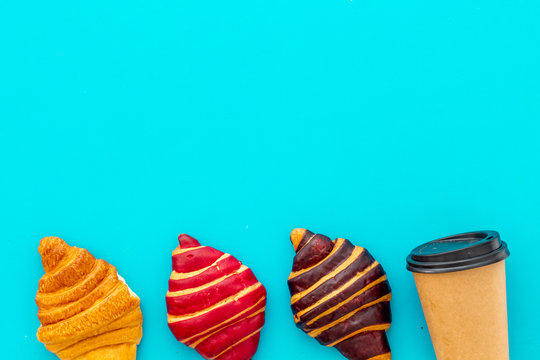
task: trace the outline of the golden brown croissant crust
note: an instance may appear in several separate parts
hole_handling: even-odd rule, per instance
[[[45,273],[40,280],[36,300],[38,307],[38,317],[41,323],[37,333],[38,340],[45,344],[46,348],[63,360],[123,359],[131,360],[136,358],[136,347],[142,336],[142,316],[139,299],[129,288],[122,278],[118,276],[116,268],[103,260],[96,260],[87,250],[67,245],[62,239],[55,237],[46,237],[41,240],[39,248]]]

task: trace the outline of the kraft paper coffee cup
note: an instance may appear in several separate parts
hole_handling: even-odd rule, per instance
[[[478,231],[446,237],[426,243],[412,250],[407,259],[407,269],[412,271],[436,355],[438,360],[509,360],[505,268],[505,259],[510,255],[506,243],[501,240],[497,231]]]

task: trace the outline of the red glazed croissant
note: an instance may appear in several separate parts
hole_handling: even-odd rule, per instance
[[[177,340],[195,349],[206,359],[231,360],[248,360],[256,353],[260,332],[265,320],[266,291],[264,287],[256,278],[251,270],[231,255],[206,246],[200,246],[197,240],[187,235],[183,234],[179,236],[179,245],[172,253],[173,270],[169,282],[169,290],[166,297],[169,327]]]
[[[385,332],[390,327],[391,317],[390,308],[391,290],[384,271],[379,263],[375,261],[366,249],[354,245],[344,238],[332,241],[324,235],[316,234],[304,229],[294,229],[290,236],[296,253],[292,271],[288,279],[292,308],[296,325],[309,335],[317,339],[321,344],[334,347],[350,360],[390,360],[391,356]]]

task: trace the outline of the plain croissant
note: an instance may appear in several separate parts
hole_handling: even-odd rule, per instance
[[[207,246],[201,246],[197,240],[183,233],[179,238],[179,245],[172,253],[173,270],[169,282],[169,290],[166,296],[169,328],[177,339],[186,345],[195,349],[206,359],[229,360],[250,360],[257,350],[260,333],[265,320],[266,292],[264,287],[256,278],[252,271],[231,255]]]
[[[36,300],[38,307],[38,317],[41,323],[37,333],[38,340],[45,344],[46,348],[63,360],[134,360],[136,356],[136,349],[142,337],[142,317],[139,298],[131,291],[122,278],[118,276],[116,268],[103,260],[96,260],[87,250],[67,245],[62,239],[55,237],[46,237],[41,240],[39,248],[45,273],[40,280]]]
[[[316,234],[304,229],[294,229],[290,236],[296,253],[292,271],[288,279],[288,283],[291,295],[291,304],[296,325],[309,335],[315,338],[323,345],[334,347],[350,360],[390,360],[391,356],[385,332],[390,327],[391,317],[390,308],[391,290],[385,273],[381,266],[364,248],[355,246],[345,239],[337,239],[332,241],[324,235]]]

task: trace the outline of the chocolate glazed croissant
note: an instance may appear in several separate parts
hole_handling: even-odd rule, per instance
[[[231,360],[249,360],[257,350],[260,333],[265,320],[266,291],[264,287],[256,278],[252,271],[232,256],[207,246],[201,246],[197,240],[187,235],[183,234],[179,236],[179,245],[172,253],[173,270],[169,282],[169,290],[166,296],[169,327],[177,340],[195,349],[206,359]]]
[[[391,290],[385,272],[379,263],[375,261],[366,249],[354,245],[346,239],[337,239],[332,241],[324,235],[316,234],[304,229],[294,229],[291,234],[291,240],[296,252],[292,271],[288,279],[292,308],[296,325],[309,335],[315,338],[323,345],[334,347],[350,360],[390,360],[391,354],[385,331],[390,327],[391,317],[390,308]]]
[[[140,300],[129,288],[117,272],[116,268],[103,260],[96,260],[87,250],[67,245],[62,239],[55,237],[46,237],[41,240],[39,248],[45,273],[39,282],[39,287],[36,297],[36,302],[39,308],[38,317],[41,323],[37,333],[38,340],[45,344],[46,348],[63,360],[134,360],[136,356],[136,348],[142,336],[142,315],[139,304]]]

